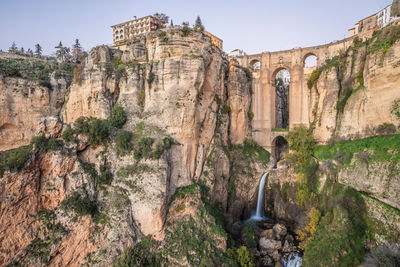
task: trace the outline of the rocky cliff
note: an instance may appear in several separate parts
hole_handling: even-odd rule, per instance
[[[214,241],[208,255],[199,254],[203,248],[184,247],[188,251],[165,254],[161,261],[189,265],[202,263],[216,264],[221,262],[220,254],[226,253],[227,235],[216,214],[226,214],[239,220],[244,210],[248,212],[256,193],[259,178],[268,165],[269,154],[248,138],[249,128],[248,110],[251,104],[250,81],[244,70],[233,62],[229,63],[205,34],[178,27],[148,34],[134,40],[126,52],[102,46],[92,49],[84,62],[75,68],[72,84],[54,78],[55,72],[49,72],[50,82],[46,88],[23,77],[10,77],[9,73],[2,73],[0,92],[2,98],[0,135],[4,136],[1,145],[0,209],[2,214],[0,228],[0,265],[15,264],[34,266],[77,266],[81,265],[108,266],[114,264],[127,248],[135,245],[145,235],[158,242],[167,242],[164,248],[177,249],[178,242],[192,238],[188,229],[196,229],[195,234]],[[194,184],[207,190],[180,190],[177,197],[176,189],[189,187]],[[182,240],[177,240],[169,233],[182,230]],[[132,256],[134,249],[126,252],[121,262]],[[243,167],[249,171],[238,173],[238,169]],[[219,208],[210,210],[216,204]]]
[[[324,143],[335,140],[353,140],[359,138],[369,137],[377,134],[392,133],[398,132],[397,126],[400,121],[392,111],[395,100],[400,98],[400,92],[398,88],[398,81],[400,77],[399,65],[400,55],[400,45],[397,41],[399,37],[399,25],[392,25],[376,33],[373,38],[363,42],[356,38],[352,47],[334,58],[324,66],[314,71],[311,75],[309,85],[311,96],[311,103],[310,107],[312,116],[311,120],[315,127],[314,134],[318,141]]]

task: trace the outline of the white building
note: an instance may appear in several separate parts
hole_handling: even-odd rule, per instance
[[[229,52],[228,53],[228,57],[232,58],[237,57],[245,56],[247,54],[242,50],[238,49],[234,49],[236,50],[233,50]]]
[[[384,27],[388,25],[391,19],[391,11],[392,5],[389,5],[377,13],[377,23],[379,27]]]

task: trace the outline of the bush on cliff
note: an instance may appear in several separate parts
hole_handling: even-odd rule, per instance
[[[157,251],[157,246],[156,242],[149,237],[144,237],[141,241],[130,247],[125,250],[123,255],[116,263],[113,267],[135,267],[150,266],[154,267],[161,266],[161,255]]]
[[[24,146],[17,148],[5,151],[0,151],[0,177],[3,176],[4,172],[7,170],[14,172],[22,170],[25,165],[25,164],[29,159],[31,155],[32,145],[27,145],[29,146]]]
[[[111,115],[108,119],[109,122],[111,126],[118,128],[122,128],[125,123],[126,123],[127,119],[126,115],[122,107],[118,104],[116,104],[113,108],[111,114]]]

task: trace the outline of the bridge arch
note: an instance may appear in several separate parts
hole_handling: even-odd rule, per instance
[[[252,71],[257,71],[261,69],[261,61],[258,59],[253,59],[252,61],[251,59],[249,66]]]
[[[271,150],[272,154],[276,161],[277,162],[281,160],[285,154],[289,151],[289,148],[288,141],[281,135],[274,138],[271,145]]]
[[[305,54],[305,56],[303,58],[303,67],[309,68],[310,67],[317,67],[318,63],[318,58],[316,54],[312,52]]]
[[[289,113],[290,99],[289,94],[290,96],[290,72],[287,68],[283,67],[279,67],[273,72],[272,83],[273,87],[274,113],[274,119],[273,128],[279,128],[284,129],[289,128]]]

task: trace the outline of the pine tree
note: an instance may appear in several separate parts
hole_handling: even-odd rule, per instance
[[[8,52],[10,53],[14,53],[14,54],[18,52],[18,49],[15,43],[16,42],[13,42],[11,47],[9,48]]]
[[[32,57],[33,57],[33,52],[29,47],[27,51],[27,56]]]
[[[170,25],[172,27],[174,27],[174,24],[172,19],[171,18]]]
[[[76,39],[75,42],[74,46],[73,44],[72,55],[72,61],[75,63],[79,63],[80,61],[80,59],[82,55],[82,48],[79,42],[79,39]]]
[[[23,47],[21,47],[19,53],[22,55],[26,54],[25,53],[25,51]]]
[[[35,47],[35,56],[39,58],[42,56],[42,46],[41,48],[40,44],[36,44]]]
[[[197,19],[196,19],[194,28],[198,31],[203,31],[204,29],[204,27],[201,20],[199,16],[197,16]]]

